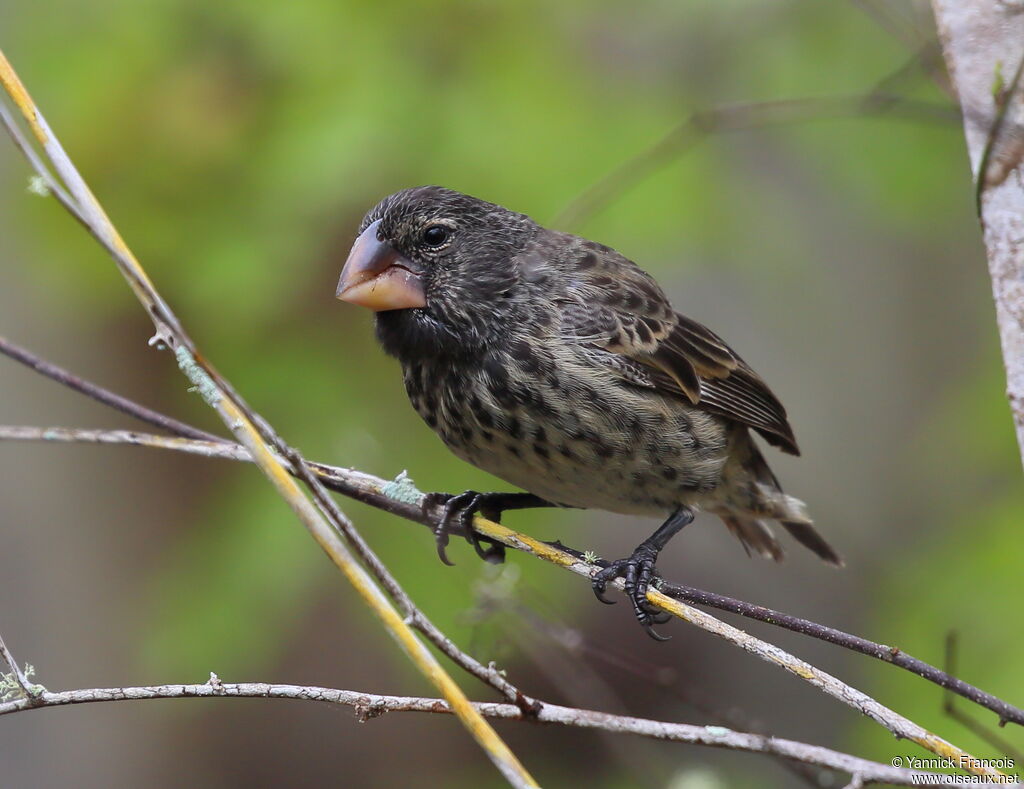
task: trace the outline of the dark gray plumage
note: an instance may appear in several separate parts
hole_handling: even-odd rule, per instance
[[[716,513],[748,550],[779,560],[784,552],[765,522],[773,519],[826,561],[840,565],[839,557],[814,528],[801,501],[785,494],[748,433],[751,428],[783,451],[799,454],[784,408],[760,377],[712,331],[676,312],[655,280],[612,248],[571,235],[544,229],[525,215],[440,187],[422,187],[391,194],[367,214],[359,231],[378,255],[387,250],[389,272],[399,270],[416,295],[380,306],[350,296],[355,250],[343,275],[338,297],[377,308],[377,334],[385,350],[401,362],[408,395],[415,409],[457,456],[553,504],[661,516],[682,511],[686,523],[696,509]],[[654,559],[635,556],[614,564],[608,576],[625,574],[640,616]],[[678,524],[646,551],[656,555]]]

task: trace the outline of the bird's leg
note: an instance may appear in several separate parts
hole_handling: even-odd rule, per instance
[[[674,535],[694,519],[694,513],[687,507],[680,505],[653,534],[636,548],[630,557],[611,562],[594,576],[592,585],[595,594],[602,603],[611,604],[615,602],[604,597],[607,583],[619,577],[625,578],[624,590],[632,603],[637,620],[650,636],[658,640],[668,640],[651,629],[651,624],[658,623],[658,618],[650,612],[646,600],[647,591],[654,577],[654,568],[658,555]]]
[[[501,564],[505,557],[505,547],[499,543],[480,536],[472,527],[473,517],[478,513],[489,520],[500,522],[503,511],[530,508],[559,506],[532,494],[503,492],[482,493],[470,490],[460,494],[430,493],[424,499],[423,505],[425,512],[436,506],[442,506],[442,515],[434,531],[439,558],[446,564],[454,564],[447,559],[446,551],[452,526],[455,522],[462,527],[464,535],[481,558],[492,563]]]

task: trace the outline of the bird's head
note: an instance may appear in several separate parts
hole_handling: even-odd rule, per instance
[[[529,217],[443,187],[429,186],[403,190],[384,199],[365,216],[341,274],[336,298],[376,311],[378,335],[386,351],[400,358],[417,355],[465,355],[479,349],[504,330],[522,306],[516,255],[526,247],[540,229]]]

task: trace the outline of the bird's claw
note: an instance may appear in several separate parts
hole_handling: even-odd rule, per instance
[[[654,569],[658,551],[642,543],[629,558],[613,561],[593,576],[592,588],[599,601],[606,604],[615,603],[604,596],[608,583],[620,577],[624,578],[624,590],[633,607],[637,620],[651,638],[660,641],[669,641],[670,637],[661,635],[652,628],[652,624],[663,624],[671,618],[666,612],[652,611],[646,599],[647,592],[655,576]]]
[[[505,557],[504,545],[485,538],[482,542],[480,535],[473,529],[473,518],[479,512],[490,520],[499,521],[501,512],[488,507],[487,495],[474,491],[466,491],[460,494],[432,493],[425,497],[423,506],[426,511],[437,505],[442,505],[442,513],[434,532],[438,556],[445,565],[454,566],[453,562],[448,559],[446,551],[453,522],[457,522],[466,538],[480,558],[491,563],[499,564],[503,562]],[[482,546],[484,541],[490,544],[486,547]]]
[[[605,596],[607,580],[601,578],[602,572],[595,576],[594,580],[592,582],[592,589],[597,599],[602,603],[608,605],[615,605],[617,601],[609,599]]]

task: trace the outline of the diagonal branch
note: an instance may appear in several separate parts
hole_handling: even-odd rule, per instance
[[[146,423],[181,437],[201,441],[224,442],[225,439],[153,410],[77,376],[62,368],[17,345],[0,334],[0,352],[48,378],[101,403]]]
[[[969,766],[972,772],[982,775],[999,775],[979,760],[860,691],[774,645],[758,638],[652,588],[648,594],[648,603],[703,629],[788,672],[865,715],[900,738],[909,739],[954,764]],[[419,523],[435,524],[440,512],[423,512],[422,495],[404,474],[398,481],[389,482],[361,472],[309,463],[309,469],[332,487],[364,502]],[[238,445],[204,442],[121,431],[86,431],[60,428],[0,427],[0,439],[120,443],[190,452],[207,457],[247,461],[251,459],[245,449]],[[474,520],[474,528],[484,536],[551,562],[589,579],[598,567],[595,563],[589,563],[577,552],[537,540],[480,517]],[[739,601],[732,601],[737,611],[761,608]],[[690,589],[665,583],[666,592]],[[705,604],[719,596],[701,593]],[[880,653],[888,649],[882,645],[875,645]],[[1003,702],[995,700],[1012,711],[1016,709]],[[615,584],[622,589],[622,579]]]
[[[0,54],[0,80],[20,109],[55,170],[64,182],[77,208],[92,234],[109,251],[131,287],[152,318],[159,338],[174,351],[180,367],[293,509],[310,532],[355,587],[422,672],[442,691],[452,708],[509,781],[516,786],[535,785],[532,778],[418,639],[352,554],[351,545],[378,574],[382,567],[328,494],[321,480],[325,469],[307,463],[295,449],[285,444],[262,418],[258,416],[204,358],[153,285],[79,175],[5,59]],[[782,650],[652,589],[647,598],[653,605],[702,628],[786,670],[872,718],[898,736],[913,740],[938,755],[981,775],[1002,775],[963,751],[846,684]],[[474,524],[477,531],[504,544],[530,552],[590,579],[596,567],[555,546],[545,544],[478,517]],[[422,494],[406,485],[395,501],[410,519],[436,518],[437,512],[422,512]],[[344,480],[342,487],[394,499],[395,489],[388,491],[388,483],[364,475]],[[313,494],[312,503],[289,475],[299,475]]]
[[[824,625],[759,605],[678,583],[663,581],[659,591],[673,599],[722,610],[819,639],[902,668],[997,714],[1001,724],[1011,722],[1024,726],[1024,710],[1017,707],[905,652],[899,648],[882,644]],[[122,430],[90,430],[50,427],[0,426],[0,440],[47,441],[61,443],[97,443],[130,445],[174,450],[210,458],[251,461],[250,455],[240,445],[222,442],[202,442]],[[423,513],[418,504],[418,493],[407,478],[391,482],[355,470],[309,462],[326,487],[369,505],[435,529],[439,518]],[[562,550],[578,559],[583,559],[583,554],[561,545]]]
[[[943,695],[942,709],[945,714],[960,724],[1001,753],[1011,758],[1015,764],[1024,765],[1024,753],[1006,740],[993,732],[987,727],[957,707],[955,703],[955,695],[948,690]],[[951,673],[955,672],[958,639],[956,631],[952,630],[947,633],[945,647],[945,663],[947,670]]]
[[[0,352],[46,377],[126,414],[178,436],[172,439],[129,431],[66,431],[51,429],[33,434],[31,429],[15,429],[8,437],[12,439],[124,444],[173,449],[208,456],[250,461],[251,457],[242,446],[153,410],[72,373],[0,335]],[[492,687],[509,701],[520,706],[525,714],[532,714],[540,703],[526,696],[494,666],[485,666],[455,645],[415,604],[393,576],[354,530],[356,551],[399,606],[406,620],[449,658],[466,671]]]
[[[874,115],[883,115],[925,121],[955,122],[960,116],[952,108],[914,100],[880,91],[873,91],[863,95],[812,97],[725,105],[695,112],[653,144],[622,163],[578,196],[552,221],[551,225],[571,230],[579,226],[614,200],[714,134],[819,121]]]
[[[662,590],[673,596],[721,608],[822,638],[904,667],[998,712],[1003,720],[1024,721],[1024,712],[898,650],[758,606],[676,584],[664,584]],[[811,682],[826,692],[858,709],[898,735],[909,738],[947,758],[958,755],[958,749],[839,681],[765,642],[761,642],[711,617],[701,623],[661,604],[660,607],[699,625]],[[422,507],[422,495],[409,480],[390,482],[357,471],[310,463],[309,467],[329,487],[371,505],[420,523],[436,525],[438,513],[425,513]],[[0,439],[121,443],[184,451],[205,456],[247,461],[252,458],[243,446],[222,442],[198,442],[126,431],[87,431],[52,428],[0,427]],[[474,525],[479,531],[504,543],[574,569],[580,574],[588,577],[594,569],[570,550],[545,544],[478,517]],[[505,540],[487,530],[494,526],[507,533]],[[31,352],[19,348],[21,358],[33,359]],[[32,364],[33,369],[48,370],[46,365]],[[686,611],[698,615],[702,613],[685,605]]]
[[[10,667],[10,676],[16,688],[28,707],[34,706],[39,703],[41,689],[29,682],[27,674],[31,674],[31,669],[23,670],[17,662],[1,636],[0,637],[0,658]]]
[[[986,250],[1007,381],[1006,389],[1021,454],[1024,460],[1024,339],[1024,299],[1020,290],[1024,275],[1024,188],[1024,86],[1021,82],[1024,65],[1024,14],[1020,13],[1020,4],[995,0],[932,0],[932,7],[950,77],[963,111],[963,126],[969,160],[976,185],[976,202]]]
[[[84,181],[4,55],[0,51],[0,83],[23,116],[47,160],[66,187],[71,203],[61,191],[53,193],[107,250],[153,323],[158,336],[175,354],[179,367],[248,452],[316,541],[338,567],[418,669],[450,703],[456,715],[509,783],[518,787],[536,786],[536,782],[490,725],[473,709],[464,693],[416,635],[392,603],[357,560],[341,535],[351,539],[355,529],[336,506],[326,508],[323,502],[329,496],[314,476],[309,474],[297,451],[286,445],[264,419],[258,416],[201,354]],[[282,458],[294,458],[317,502],[313,504],[285,468]],[[26,156],[35,168],[41,165],[40,159]]]
[[[13,115],[4,103],[0,101],[0,121],[18,148],[29,162],[42,182],[46,192],[53,194],[61,204],[83,225],[87,226],[84,218],[78,210],[77,206],[73,200],[35,151],[30,142],[17,124]]]

